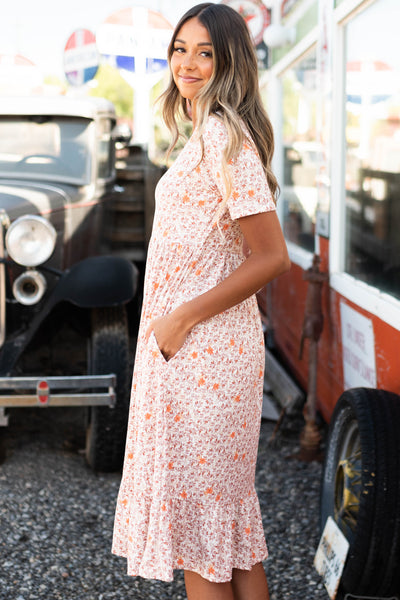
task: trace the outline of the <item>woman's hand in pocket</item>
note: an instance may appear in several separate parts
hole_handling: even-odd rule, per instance
[[[153,332],[159,349],[166,361],[170,360],[180,349],[183,345],[189,332],[182,327],[174,311],[166,315],[155,319],[150,323],[145,336],[146,342],[149,338],[152,331]]]

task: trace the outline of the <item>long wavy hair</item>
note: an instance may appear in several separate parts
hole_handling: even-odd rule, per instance
[[[242,148],[247,131],[257,150],[272,194],[275,198],[280,188],[271,168],[271,162],[274,149],[274,139],[272,125],[263,106],[259,89],[257,58],[248,28],[244,20],[238,12],[225,4],[203,3],[193,7],[183,15],[175,29],[168,50],[168,60],[170,64],[177,36],[183,25],[191,19],[197,18],[208,31],[212,43],[213,63],[213,71],[210,79],[199,92],[196,98],[196,126],[201,134],[209,115],[215,115],[222,120],[228,133],[228,141],[223,153],[222,164],[222,173],[225,184],[226,194],[218,213],[221,213],[232,191],[231,179],[229,173],[229,163],[237,157]],[[161,97],[163,118],[173,137],[168,153],[175,147],[180,135],[176,117],[190,118],[186,99],[182,97],[175,83],[171,72],[169,85]]]

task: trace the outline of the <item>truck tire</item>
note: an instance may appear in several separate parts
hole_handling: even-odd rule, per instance
[[[344,392],[337,402],[330,424],[321,487],[321,530],[324,526],[329,515],[333,518],[349,542],[350,546],[342,575],[337,598],[342,599],[347,594],[388,597],[399,593],[400,585],[400,396],[383,390],[364,388],[355,388]]]
[[[103,406],[90,407],[86,439],[86,458],[88,463],[95,471],[110,472],[119,470],[122,466],[125,446],[129,407],[130,391],[129,346],[129,340],[127,320],[124,306],[92,310],[92,332],[90,341],[89,364],[89,370],[91,374],[105,374],[114,373],[116,377],[116,403],[114,408]]]

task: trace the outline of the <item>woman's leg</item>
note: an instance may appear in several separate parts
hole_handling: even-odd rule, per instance
[[[217,583],[211,582],[194,572],[185,570],[184,574],[186,590],[188,600],[235,600],[236,597],[233,593],[231,582],[221,583]]]
[[[232,585],[234,597],[234,600],[269,600],[269,594],[267,580],[262,563],[258,563],[249,571],[237,569],[233,569],[232,576]]]

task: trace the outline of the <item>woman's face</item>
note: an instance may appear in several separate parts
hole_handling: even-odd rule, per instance
[[[192,101],[198,93],[210,79],[213,71],[213,59],[211,39],[207,30],[200,22],[197,18],[192,18],[184,24],[177,34],[171,59],[171,70],[174,81],[181,95],[185,98]]]

